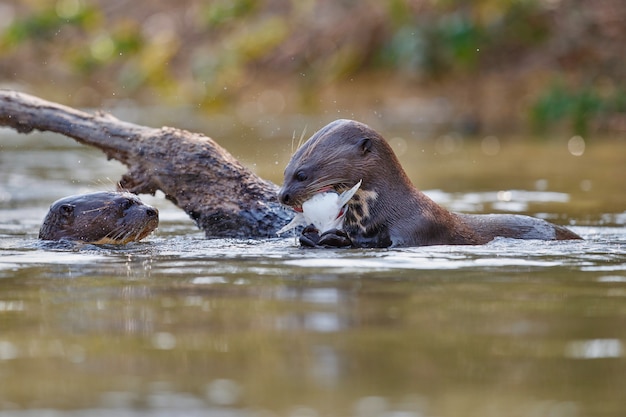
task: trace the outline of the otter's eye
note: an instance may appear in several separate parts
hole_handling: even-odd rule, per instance
[[[303,171],[298,171],[295,176],[296,180],[300,182],[306,181],[308,177]]]
[[[123,210],[126,210],[132,207],[135,203],[133,200],[127,199],[122,203],[122,206]]]
[[[71,216],[74,210],[74,206],[73,206],[69,204],[64,204],[60,207],[60,211],[63,216]]]

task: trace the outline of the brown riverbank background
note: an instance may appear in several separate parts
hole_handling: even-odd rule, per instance
[[[188,108],[207,115],[230,114],[245,124],[289,114],[329,115],[366,119],[379,118],[385,125],[412,125],[426,136],[453,132],[465,135],[522,134],[544,137],[560,134],[618,138],[626,138],[626,3],[622,0],[483,0],[479,1],[413,0],[318,0],[277,0],[153,1],[111,0],[91,1],[69,0],[0,1],[0,87],[16,89],[76,107],[155,106]]]

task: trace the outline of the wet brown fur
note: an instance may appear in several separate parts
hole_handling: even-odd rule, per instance
[[[452,213],[437,204],[413,186],[386,140],[372,129],[361,123],[349,120],[337,120],[324,127],[296,151],[285,170],[283,186],[279,193],[279,199],[284,204],[298,208],[314,194],[328,187],[332,187],[338,192],[343,192],[362,180],[362,186],[349,203],[343,228],[357,247],[415,246],[442,244],[484,244],[499,236],[514,238],[551,240],[580,239],[578,235],[561,226],[557,226],[540,219],[517,215],[475,215]]]
[[[43,240],[66,240],[97,244],[124,244],[142,239],[149,235],[158,225],[158,210],[145,204],[136,195],[125,192],[96,192],[94,193],[66,197],[55,202],[51,206],[40,229],[39,238]]]

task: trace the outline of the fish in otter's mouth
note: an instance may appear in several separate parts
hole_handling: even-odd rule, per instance
[[[294,228],[301,225],[307,226],[311,224],[322,233],[328,230],[335,229],[340,229],[343,225],[343,221],[346,211],[347,204],[361,186],[361,180],[350,189],[340,194],[335,191],[329,186],[322,189],[300,205],[292,207],[297,213],[293,220],[276,233],[281,234]]]

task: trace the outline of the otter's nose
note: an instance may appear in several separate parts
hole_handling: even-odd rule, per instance
[[[288,205],[290,201],[291,198],[288,192],[283,188],[282,187],[279,191],[278,196],[279,201],[283,204]]]
[[[158,210],[150,207],[146,209],[146,215],[150,217],[154,217],[158,216]]]

